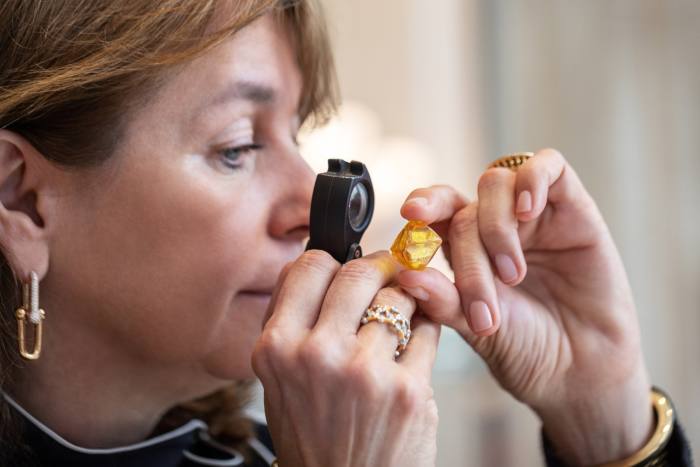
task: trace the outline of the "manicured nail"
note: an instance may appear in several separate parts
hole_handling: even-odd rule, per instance
[[[406,206],[410,206],[410,205],[423,207],[427,206],[428,202],[429,201],[425,198],[421,197],[417,197],[406,200],[404,204]]]
[[[516,267],[514,263],[508,255],[502,254],[497,254],[495,258],[496,266],[500,277],[503,282],[508,283],[513,281],[517,279],[518,273]]]
[[[422,301],[428,301],[430,297],[429,293],[421,287],[406,287],[402,286],[402,289],[408,293],[415,298]]]
[[[485,331],[493,326],[493,321],[488,307],[486,303],[482,301],[476,301],[471,303],[469,311],[471,323],[472,331],[477,332]]]
[[[532,211],[532,194],[528,191],[524,191],[520,193],[517,202],[516,213],[526,213]]]

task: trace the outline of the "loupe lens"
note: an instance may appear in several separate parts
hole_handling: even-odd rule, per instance
[[[368,191],[363,183],[357,183],[353,188],[350,196],[348,213],[349,221],[352,227],[357,230],[362,226],[365,221],[367,213],[369,201]]]

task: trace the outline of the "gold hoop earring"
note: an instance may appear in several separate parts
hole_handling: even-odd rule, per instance
[[[16,316],[18,327],[18,342],[20,355],[25,359],[30,360],[34,360],[38,359],[41,351],[42,343],[42,322],[45,317],[45,311],[39,308],[39,295],[38,276],[33,270],[30,274],[30,283],[23,283],[23,306],[16,310]],[[26,348],[25,331],[25,327],[27,320],[34,325],[34,347],[32,353],[28,352]]]

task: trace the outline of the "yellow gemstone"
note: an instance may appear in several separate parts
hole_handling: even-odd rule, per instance
[[[431,260],[441,245],[442,240],[438,234],[425,223],[420,221],[409,221],[396,238],[391,248],[391,252],[396,259],[408,268],[419,270],[425,268]]]

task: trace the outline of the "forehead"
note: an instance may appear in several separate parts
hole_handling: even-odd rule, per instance
[[[203,55],[184,65],[162,90],[174,104],[181,108],[185,106],[194,111],[205,105],[216,105],[231,87],[237,83],[256,83],[273,91],[279,105],[296,110],[299,102],[302,85],[302,79],[295,57],[295,53],[290,36],[284,26],[271,15],[267,15],[258,19],[238,32],[233,36]]]

